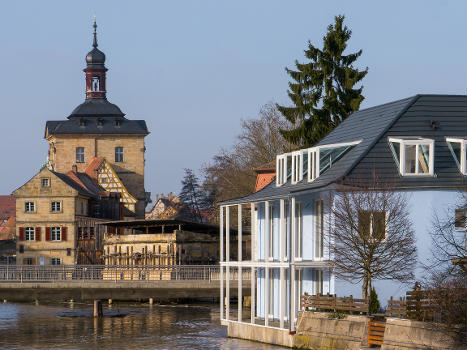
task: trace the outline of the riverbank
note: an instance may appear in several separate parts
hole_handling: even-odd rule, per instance
[[[209,303],[161,305],[150,305],[146,303],[115,303],[111,305],[104,304],[104,318],[92,318],[92,303],[78,303],[47,303],[36,305],[32,303],[0,303],[0,349],[117,349],[168,349],[217,349],[228,350],[239,349],[250,350],[257,349],[264,350],[281,349],[278,346],[253,342],[246,340],[227,338],[226,329],[219,324],[219,305]]]

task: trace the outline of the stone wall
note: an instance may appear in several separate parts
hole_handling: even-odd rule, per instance
[[[267,327],[259,325],[229,321],[227,325],[228,327],[227,331],[228,337],[238,338],[261,342],[265,343],[278,345],[288,347],[293,347],[293,335],[289,335],[288,329],[283,329]]]
[[[307,311],[300,311],[299,316],[296,334],[293,339],[293,347],[303,349],[324,350],[337,349],[360,350],[362,345],[366,345],[367,331],[367,316],[345,315],[343,319],[330,318],[331,313],[326,313]]]
[[[387,320],[383,344],[380,350],[465,350],[467,347],[467,342],[465,334],[460,332],[459,328],[453,327],[448,328],[444,325],[433,323],[394,318],[388,318]]]
[[[87,167],[94,157],[99,157],[104,158],[108,161],[131,195],[137,199],[136,208],[136,218],[144,218],[145,208],[144,167],[144,156],[145,152],[144,135],[97,135],[83,134],[81,135],[56,135],[49,138],[49,159],[55,171],[65,173],[72,170],[72,166],[76,164],[78,172],[84,172]],[[124,161],[115,163],[115,147],[124,147]],[[84,163],[76,163],[76,147],[84,147]]]

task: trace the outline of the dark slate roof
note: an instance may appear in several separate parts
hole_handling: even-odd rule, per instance
[[[130,120],[123,118],[122,119],[118,118],[113,119],[107,118],[105,119],[89,118],[76,119],[72,119],[59,121],[46,121],[46,127],[45,136],[57,134],[140,134],[145,135],[149,134],[145,120]]]
[[[467,134],[467,123],[466,96],[452,95],[417,95],[412,97],[365,109],[355,112],[319,142],[317,146],[361,140],[361,143],[357,145],[334,164],[314,181],[309,183],[306,178],[298,184],[287,183],[277,188],[275,180],[263,189],[246,197],[225,201],[218,204],[232,204],[279,198],[299,192],[320,190],[347,177],[360,180],[369,179],[373,170],[381,168],[383,174],[391,169],[393,175],[391,179],[399,181],[399,186],[407,188],[461,186],[465,181],[458,168],[453,166],[454,162],[445,142],[445,136],[456,136],[464,138]],[[435,169],[436,177],[419,177],[403,178],[399,176],[398,169],[388,145],[387,135],[416,136],[435,138]],[[424,132],[428,129],[432,130],[429,120],[433,120],[440,125],[436,133]],[[444,171],[445,164],[450,163],[448,170],[451,175],[451,179],[440,178]]]
[[[75,118],[87,117],[96,118],[112,118],[119,117],[123,118],[125,114],[121,111],[119,107],[114,104],[110,103],[106,98],[90,98],[85,100],[82,104],[78,105],[72,112],[68,118],[68,119]]]

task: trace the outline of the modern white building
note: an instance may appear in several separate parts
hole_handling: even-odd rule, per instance
[[[429,226],[433,213],[455,203],[459,190],[466,190],[467,160],[467,96],[447,95],[418,95],[412,97],[355,112],[324,138],[314,147],[278,155],[276,161],[276,179],[263,189],[249,196],[220,203],[221,284],[220,313],[222,325],[248,324],[255,328],[274,328],[291,331],[295,330],[301,295],[323,293],[360,296],[361,286],[339,280],[333,275],[332,262],[326,237],[333,220],[325,203],[332,203],[334,190],[341,184],[358,182],[363,185],[377,176],[379,180],[394,183],[397,190],[407,192],[412,220],[415,228],[419,260],[426,259],[430,252]],[[247,212],[252,217],[252,261],[242,260],[240,245],[238,260],[232,261],[229,255],[230,229],[232,221],[236,221],[241,236],[242,216]],[[229,293],[232,274],[251,273],[251,314],[245,315],[241,302],[232,304]],[[375,285],[382,301],[387,297],[405,292],[401,285],[387,281]],[[239,300],[241,300],[241,278],[239,278]],[[238,213],[238,218],[233,218],[232,212]]]

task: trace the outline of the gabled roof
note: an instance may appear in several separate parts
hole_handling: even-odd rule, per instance
[[[2,221],[16,215],[16,203],[15,199],[13,195],[0,195],[0,226],[2,222]]]
[[[279,187],[273,182],[263,189],[246,197],[225,201],[218,204],[232,204],[279,198],[283,198],[290,194],[306,191],[319,190],[344,178],[354,169],[393,125],[403,115],[422,97],[437,96],[437,101],[431,104],[434,112],[430,113],[430,106],[424,108],[421,113],[443,118],[442,110],[450,110],[450,104],[461,110],[464,116],[464,123],[467,123],[466,105],[465,107],[466,96],[452,95],[417,95],[412,97],[357,111],[353,113],[337,127],[321,140],[316,146],[350,142],[361,140],[361,142],[354,147],[313,182],[308,182],[306,178],[296,184],[287,183]],[[409,136],[419,132],[415,129],[408,129],[404,132]],[[394,169],[396,165],[393,160],[391,165]],[[421,125],[426,121],[419,119]],[[462,135],[463,131],[458,129],[458,133]],[[462,118],[456,120],[461,122]]]

